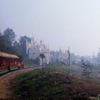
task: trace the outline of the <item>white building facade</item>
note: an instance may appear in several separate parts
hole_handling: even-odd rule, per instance
[[[42,60],[39,56],[42,52],[45,56],[45,58],[43,60],[44,65],[45,64],[49,64],[50,62],[50,52],[49,48],[46,47],[42,41],[42,39],[38,45],[36,41],[34,41],[34,38],[31,38],[31,41],[26,40],[26,54],[27,54],[29,59],[33,59],[34,61],[38,56],[40,59],[40,65],[42,65]]]

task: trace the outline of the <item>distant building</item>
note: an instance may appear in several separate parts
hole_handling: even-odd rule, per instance
[[[60,49],[59,51],[51,51],[50,53],[51,63],[60,62],[62,61],[66,63],[68,62],[68,54]]]
[[[38,56],[39,58],[40,53],[42,53],[46,56],[45,57],[43,60],[44,65],[45,64],[49,64],[50,62],[50,52],[49,48],[45,47],[47,46],[43,44],[42,39],[38,45],[36,41],[34,41],[34,38],[31,38],[31,41],[26,40],[26,54],[27,54],[29,59],[33,59],[34,61]],[[40,65],[42,65],[42,60],[40,57]]]

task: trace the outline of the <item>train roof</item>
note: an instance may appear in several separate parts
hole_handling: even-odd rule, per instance
[[[2,52],[0,52],[0,57],[11,58],[19,59],[19,57],[15,55]]]

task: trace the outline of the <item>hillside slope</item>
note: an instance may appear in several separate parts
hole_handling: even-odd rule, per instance
[[[86,100],[90,97],[92,96],[96,97],[99,93],[100,95],[100,83],[97,83],[84,79],[69,75],[60,71],[59,70],[58,72],[59,68],[58,66],[58,70],[53,67],[49,67],[51,66],[40,69],[36,69],[33,71],[28,72],[21,75],[17,76],[12,80],[11,81],[11,88],[13,92],[12,97],[17,100],[17,99],[22,100],[33,100],[31,99],[38,100]]]

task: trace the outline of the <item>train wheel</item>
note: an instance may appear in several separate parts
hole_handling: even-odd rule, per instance
[[[21,67],[17,66],[18,69],[21,69],[19,68]]]

